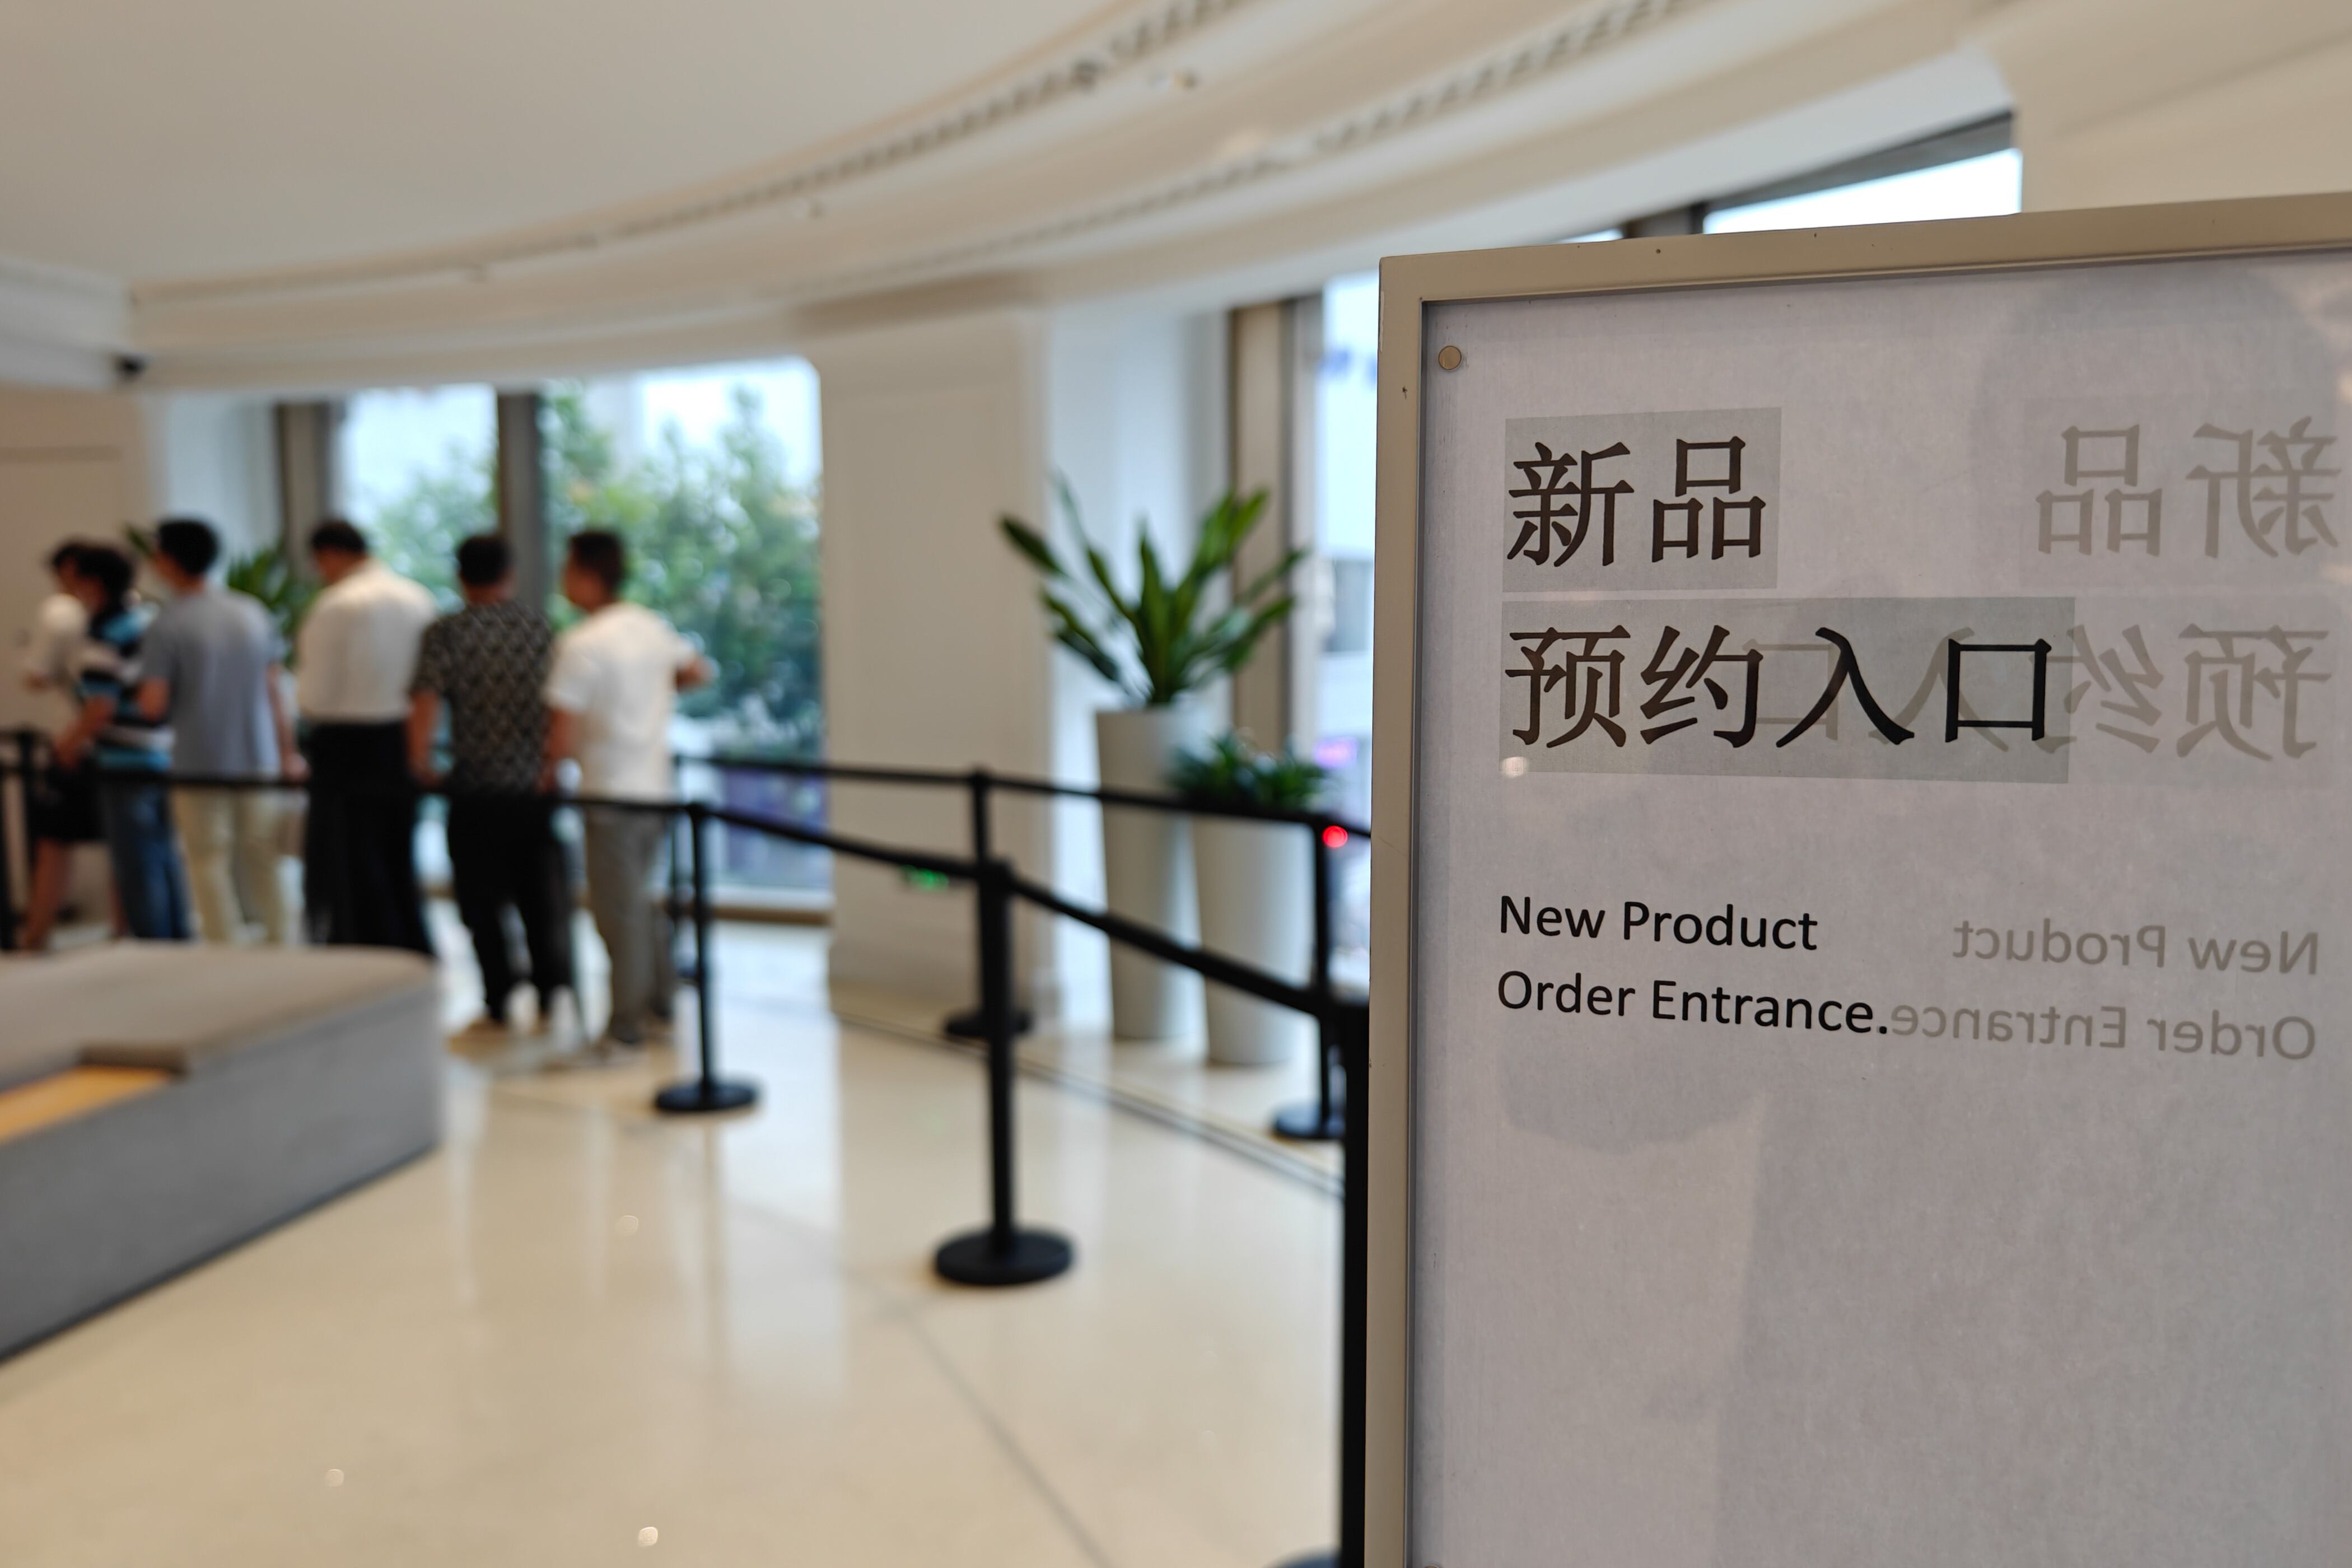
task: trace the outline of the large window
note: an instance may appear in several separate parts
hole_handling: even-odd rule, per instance
[[[2021,210],[2022,160],[2013,148],[1895,174],[1767,199],[1711,206],[1705,218],[1706,233],[1722,233],[1997,216]]]
[[[719,673],[712,685],[682,698],[671,740],[685,757],[739,752],[806,759],[823,752],[817,574],[818,403],[814,371],[798,359],[556,383],[542,389],[540,434],[550,583],[570,534],[589,526],[620,532],[633,559],[626,595],[660,612],[708,654]],[[368,391],[348,399],[339,434],[340,503],[389,565],[456,604],[453,550],[465,536],[497,529],[498,420],[495,393],[484,385]],[[750,811],[822,824],[825,800],[820,785],[772,773],[688,763],[682,780],[688,793]],[[824,856],[763,835],[718,834],[719,878],[740,888],[815,891],[830,880]],[[446,863],[429,828],[419,855],[428,876]],[[561,626],[574,614],[551,595],[550,610]]]
[[[810,758],[823,751],[817,572],[818,414],[816,376],[805,362],[792,360],[556,384],[545,389],[541,425],[551,548],[558,560],[570,533],[587,526],[612,529],[626,540],[634,565],[626,595],[658,611],[702,647],[719,670],[714,684],[682,700],[673,742],[688,756],[723,752]],[[816,783],[751,770],[689,766],[685,783],[692,793],[751,812],[822,824],[824,795]],[[828,882],[824,855],[762,835],[730,832],[720,835],[719,873],[736,886],[814,889]]]
[[[1320,589],[1330,608],[1317,666],[1315,757],[1336,777],[1330,804],[1338,810],[1361,817],[1369,809],[1371,714],[1370,629],[1374,536],[1374,436],[1377,416],[1378,277],[1368,273],[1337,279],[1325,289],[1322,300],[1322,355],[1316,384],[1315,552]]]
[[[378,555],[394,569],[425,584],[448,603],[456,603],[453,549],[465,536],[495,529],[496,415],[494,393],[484,385],[368,391],[349,399],[340,426],[337,459],[343,510],[367,533]]]

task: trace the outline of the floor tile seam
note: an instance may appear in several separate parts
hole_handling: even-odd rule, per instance
[[[1087,1528],[1071,1503],[1062,1496],[1014,1434],[931,1334],[924,1320],[921,1302],[909,1300],[890,1315],[895,1315],[950,1388],[1073,1542],[1081,1554],[1097,1568],[1117,1568],[1113,1559]]]
[[[1288,1154],[1249,1132],[1236,1130],[1175,1103],[1028,1058],[1016,1058],[1016,1070],[1024,1076],[1219,1149],[1336,1200],[1344,1196],[1344,1176]],[[532,1076],[521,1075],[514,1079],[489,1078],[486,1089],[503,1106],[608,1119],[623,1133],[640,1136],[678,1125],[673,1119],[647,1110],[578,1101],[531,1092]],[[980,1047],[912,1026],[846,1014],[832,1015],[837,1023],[905,1043],[919,1044],[977,1061],[985,1056]]]
[[[949,1287],[932,1278],[933,1289],[927,1290],[908,1287],[905,1258],[863,1262],[850,1262],[843,1232],[825,1232],[754,1198],[737,1201],[737,1206],[746,1217],[779,1229],[796,1238],[814,1235],[828,1239],[816,1248],[825,1254],[821,1265],[849,1291],[863,1298],[866,1311],[857,1321],[870,1326],[884,1327],[905,1321],[961,1294],[971,1293],[963,1287]]]
[[[839,1227],[829,1228],[782,1210],[757,1198],[730,1194],[719,1200],[722,1216],[738,1216],[760,1222],[781,1232],[798,1249],[813,1256],[811,1260],[845,1279],[850,1278],[851,1268],[843,1261],[845,1236]]]
[[[795,1250],[807,1256],[808,1260],[877,1303],[869,1321],[883,1323],[911,1316],[936,1303],[948,1292],[908,1292],[895,1283],[903,1277],[903,1267],[896,1262],[853,1263],[847,1260],[845,1237],[842,1230],[815,1224],[756,1197],[731,1195],[724,1200],[725,1210],[779,1233]],[[541,1109],[590,1114],[611,1110],[610,1107],[540,1100],[523,1100],[519,1102]],[[634,1124],[655,1128],[667,1124],[667,1118],[628,1119]]]
[[[520,1109],[570,1115],[576,1119],[603,1120],[611,1123],[619,1134],[635,1135],[679,1125],[679,1120],[651,1110],[651,1089],[646,1092],[644,1106],[617,1106],[599,1101],[585,1101],[531,1092],[532,1077],[523,1077],[512,1081],[493,1080],[488,1089],[502,1109]],[[706,1120],[698,1124],[709,1125]]]
[[[1237,1141],[1254,1153],[1267,1153],[1334,1184],[1341,1174],[1307,1158],[1282,1140],[1261,1131],[1258,1126],[1209,1109],[1198,1108],[1179,1097],[1148,1084],[1123,1083],[1118,1079],[1065,1066],[1053,1057],[1041,1052],[1018,1056],[1018,1061],[1039,1069],[1039,1076],[1054,1076],[1099,1093],[1122,1097],[1138,1106],[1174,1117],[1220,1137]]]
[[[1237,1131],[1182,1107],[1016,1053],[1015,1068],[1022,1075],[1102,1104],[1166,1130],[1193,1138],[1337,1200],[1343,1195],[1343,1176],[1299,1159],[1246,1131]],[[842,1024],[897,1040],[926,1046],[978,1060],[985,1057],[982,1047],[916,1026],[837,1010],[835,1016]]]
[[[968,1289],[909,1293],[894,1283],[898,1276],[877,1266],[845,1267],[839,1271],[845,1286],[866,1299],[871,1313],[864,1321],[877,1329],[899,1328],[914,1340],[927,1360],[1040,1499],[1087,1559],[1103,1568],[1113,1568],[1112,1560],[1078,1519],[1076,1509],[1062,1497],[1011,1429],[930,1331],[927,1315],[951,1294],[973,1294]]]
[[[1237,1126],[1212,1113],[1204,1113],[1171,1098],[1072,1069],[1033,1056],[1016,1055],[1016,1070],[1024,1076],[1211,1145],[1338,1200],[1342,1194],[1342,1176],[1300,1158],[1253,1130]],[[936,1042],[977,1058],[984,1054],[979,1047],[943,1038]]]

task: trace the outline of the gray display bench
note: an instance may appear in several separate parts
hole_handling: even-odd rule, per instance
[[[49,960],[0,963],[0,1356],[18,1349],[434,1147],[440,1138],[442,1039],[434,969],[410,953],[359,949],[231,949],[127,942]]]

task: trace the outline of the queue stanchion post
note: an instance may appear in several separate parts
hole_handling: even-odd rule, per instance
[[[689,819],[685,814],[673,813],[665,820],[665,832],[669,846],[668,903],[671,922],[670,938],[675,957],[678,930],[688,912],[687,874],[689,854],[681,833]],[[674,793],[684,798],[684,760],[674,753],[672,759]],[[695,960],[677,966],[682,982],[698,984],[698,974],[689,973],[698,963],[698,954]]]
[[[967,775],[970,855],[975,866],[984,866],[992,857],[992,829],[989,776],[986,768],[973,767]],[[984,1004],[950,1015],[941,1026],[944,1033],[958,1038],[985,1041],[988,1037],[987,1008]],[[984,990],[988,954],[988,934],[976,924],[977,968]]]
[[[993,858],[992,836],[993,780],[986,767],[975,767],[966,775],[969,796],[971,857],[975,865],[984,864]],[[984,1007],[974,1007],[950,1016],[941,1026],[944,1033],[958,1038],[983,1041],[988,1037]],[[1034,1026],[1034,1017],[1014,1001],[1012,1023],[1015,1036],[1029,1034]],[[984,970],[986,961],[984,953],[980,961]]]
[[[32,804],[35,783],[34,732],[26,729],[16,732],[16,782],[18,806],[16,820],[19,826],[26,879],[25,910],[29,910],[37,864],[37,847],[34,830]],[[0,952],[15,952],[19,945],[18,924],[19,906],[16,897],[13,859],[5,828],[0,828]]]
[[[697,800],[685,805],[689,853],[699,1070],[697,1077],[668,1086],[655,1095],[656,1109],[671,1114],[698,1114],[733,1110],[752,1105],[757,1098],[757,1087],[747,1081],[722,1079],[718,1073],[712,925],[708,862],[708,807]]]
[[[16,731],[20,839],[23,848],[27,895],[24,913],[30,914],[32,881],[38,867],[38,847],[36,792],[39,786],[40,750],[44,738],[39,731],[28,726]],[[11,952],[19,944],[15,917],[17,911],[11,908],[6,924]]]
[[[1272,1129],[1276,1136],[1297,1142],[1334,1142],[1345,1137],[1347,1113],[1335,1079],[1343,1076],[1328,1029],[1318,1030],[1318,1099],[1312,1103],[1284,1107],[1276,1113]],[[1330,972],[1333,942],[1331,924],[1332,881],[1330,833],[1346,831],[1334,824],[1318,822],[1311,827],[1313,861],[1312,913],[1313,947],[1309,987],[1325,1015],[1332,1005]]]
[[[1366,1447],[1368,1413],[1367,1342],[1369,1207],[1368,1175],[1369,1121],[1359,1093],[1347,1119],[1343,1141],[1343,1179],[1339,1487],[1338,1546],[1286,1560],[1279,1568],[1365,1568]],[[1328,1000],[1318,1020],[1323,1044],[1352,1085],[1369,1082],[1369,1008],[1361,1004],[1333,1004]]]
[[[1002,1287],[1038,1282],[1066,1273],[1075,1259],[1069,1240],[1050,1231],[1018,1226],[1016,1217],[1014,1123],[1014,1031],[1011,867],[1001,860],[986,859],[975,867],[975,907],[980,927],[982,1014],[986,1034],[989,1118],[991,1223],[986,1228],[961,1235],[941,1245],[935,1255],[935,1269],[945,1279],[968,1286]]]
[[[1342,1568],[1362,1568],[1365,1563],[1366,1458],[1368,1413],[1367,1353],[1369,1205],[1369,1125],[1360,1087],[1369,1083],[1369,1007],[1353,1005],[1327,1012],[1338,1026],[1338,1049],[1342,1077],[1349,1090],[1343,1148],[1343,1303],[1341,1334],[1341,1418],[1339,1563]]]

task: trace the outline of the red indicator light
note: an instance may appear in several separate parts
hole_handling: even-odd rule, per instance
[[[1327,847],[1334,849],[1344,847],[1349,837],[1346,829],[1337,825],[1328,825],[1322,830],[1321,838]]]

